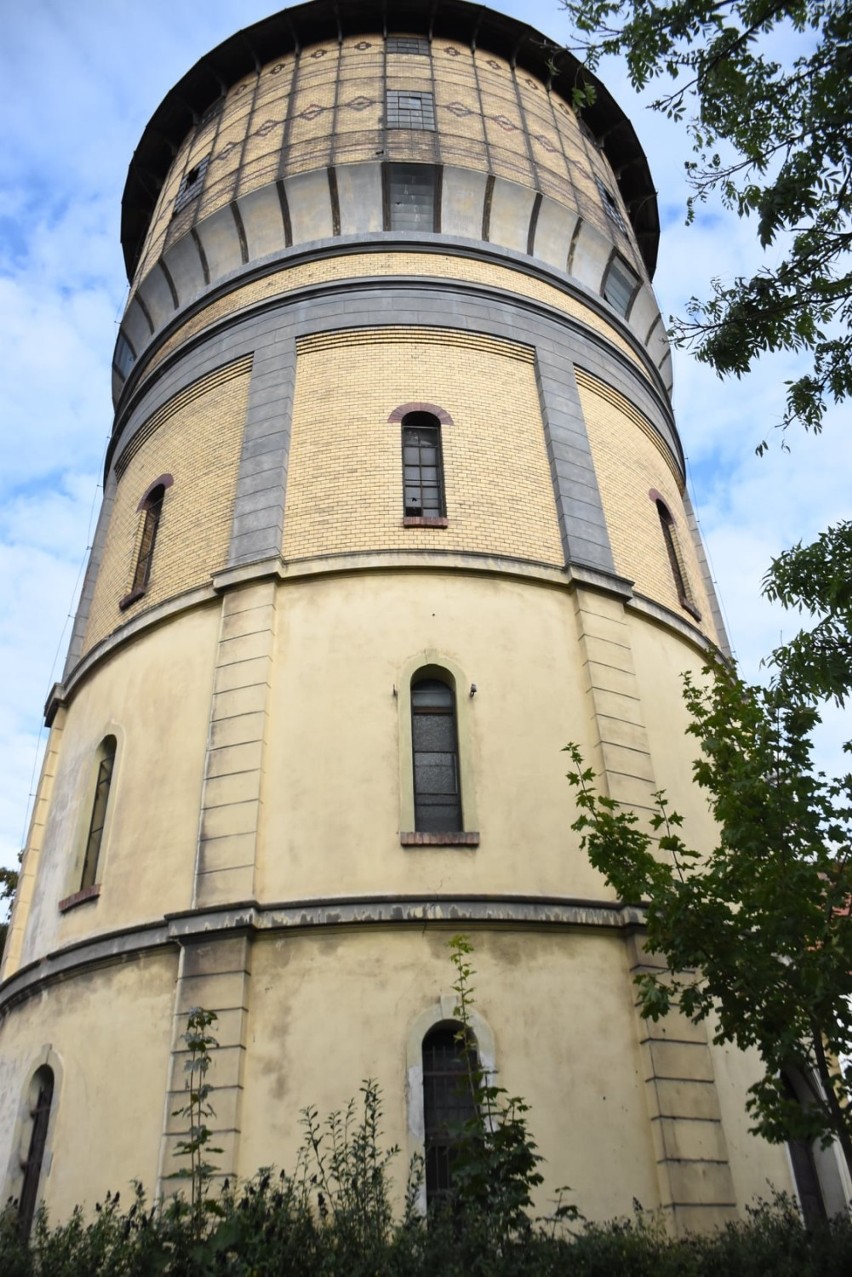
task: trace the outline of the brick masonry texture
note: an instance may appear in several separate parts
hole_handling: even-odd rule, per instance
[[[215,323],[245,308],[303,288],[339,281],[396,276],[455,280],[509,291],[553,307],[578,320],[607,339],[629,359],[640,366],[639,356],[631,344],[596,311],[568,292],[530,276],[520,265],[515,269],[454,255],[442,244],[433,252],[375,252],[332,256],[300,265],[294,265],[235,288],[225,296],[218,298],[183,324],[163,342],[149,365],[152,370],[184,343]]]
[[[676,613],[683,613],[665,546],[655,502],[649,498],[649,490],[657,490],[673,516],[692,591],[702,617],[700,628],[718,643],[718,638],[701,568],[695,551],[680,488],[663,453],[627,415],[599,394],[581,385],[579,390],[617,572],[634,581],[637,592],[663,604]]]
[[[583,136],[571,107],[526,73],[516,71],[501,57],[448,40],[436,41],[428,58],[386,54],[379,34],[311,48],[271,63],[231,87],[219,114],[190,131],[177,155],[158,202],[136,278],[141,280],[171,243],[203,217],[280,176],[290,176],[337,163],[371,160],[380,152],[387,159],[450,164],[494,174],[534,188],[574,210],[608,237],[613,231],[594,179],[597,174],[618,200],[618,187],[603,155]],[[385,128],[385,88],[434,91],[437,128],[435,132]],[[209,160],[201,194],[173,218],[174,203],[183,177],[206,156]],[[637,268],[641,263],[631,233],[618,233],[620,250]]]
[[[298,354],[283,552],[286,559],[354,550],[439,549],[510,555],[561,566],[562,553],[535,379],[529,351],[521,346],[516,359],[443,334],[433,337],[413,333],[379,335],[381,344],[356,342],[342,333],[335,347]],[[448,525],[446,529],[402,528],[403,508],[400,427],[386,419],[398,405],[418,399],[433,401],[449,412],[454,424],[441,427]]]
[[[123,620],[186,589],[208,582],[212,571],[225,566],[231,529],[234,491],[250,382],[247,372],[189,402],[166,419],[130,461],[117,486],[107,540],[95,587],[83,650],[87,651]],[[118,607],[131,582],[143,516],[137,511],[138,502],[154,479],[167,472],[175,479],[165,496],[148,590],[143,597],[123,614]]]

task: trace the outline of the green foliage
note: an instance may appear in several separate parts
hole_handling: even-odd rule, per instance
[[[682,822],[661,792],[647,829],[635,814],[599,793],[576,745],[567,746],[580,815],[574,825],[590,858],[623,899],[646,905],[647,947],[664,958],[668,970],[640,975],[638,985],[642,1014],[656,1020],[674,1005],[695,1021],[710,1017],[716,1040],[758,1049],[765,1075],[750,1091],[749,1107],[756,1131],[777,1143],[793,1136],[839,1140],[852,1166],[852,1077],[835,1062],[852,1051],[852,927],[849,914],[852,880],[852,775],[831,781],[812,769],[810,734],[818,715],[806,698],[791,698],[787,687],[750,687],[729,667],[721,663],[708,668],[701,684],[686,679],[686,701],[701,750],[693,770],[719,828],[714,848],[692,848],[681,835]],[[807,1109],[788,1099],[780,1073],[791,1066],[820,1079],[821,1090]]]
[[[212,1132],[207,1123],[208,1118],[216,1116],[209,1100],[212,1087],[206,1078],[212,1063],[211,1051],[218,1046],[218,1041],[209,1031],[218,1021],[217,1013],[195,1006],[189,1010],[186,1033],[182,1034],[188,1053],[185,1065],[187,1102],[173,1111],[173,1116],[185,1118],[189,1123],[186,1136],[176,1143],[175,1156],[189,1158],[189,1165],[174,1173],[173,1178],[190,1179],[190,1200],[193,1213],[199,1218],[203,1210],[216,1209],[207,1192],[212,1178],[218,1168],[208,1160],[208,1155],[221,1153],[222,1149],[211,1144]]]
[[[463,1048],[467,1066],[466,1082],[473,1102],[474,1114],[459,1132],[458,1155],[453,1164],[454,1210],[460,1210],[463,1216],[479,1215],[487,1219],[488,1229],[501,1246],[506,1247],[510,1241],[527,1237],[531,1228],[529,1213],[532,1203],[532,1191],[544,1181],[538,1167],[542,1160],[528,1129],[527,1118],[529,1107],[522,1098],[509,1095],[482,1066],[476,1050],[471,1018],[475,997],[472,981],[475,973],[472,963],[473,948],[467,937],[458,934],[450,942],[451,959],[457,976],[452,987],[456,995],[455,1015],[462,1027],[458,1039]]]
[[[697,158],[685,165],[693,190],[688,216],[714,191],[739,217],[754,217],[760,247],[776,249],[777,263],[731,282],[713,281],[709,300],[691,299],[688,320],[675,323],[675,337],[722,374],[744,375],[762,352],[786,350],[810,355],[809,371],[788,385],[785,424],[795,420],[818,432],[828,404],[852,393],[852,274],[849,251],[852,246],[852,151],[848,145],[852,105],[852,10],[847,0],[562,0],[577,34],[572,44],[594,68],[605,53],[625,56],[633,85],[640,89],[656,79],[669,79],[673,86],[652,105],[664,115],[687,123]],[[795,51],[784,63],[777,56],[783,40]]]
[[[0,922],[0,959],[2,959],[8,932],[9,918],[11,903],[14,899],[17,888],[19,877],[18,871],[5,867],[0,867],[0,904],[3,908],[4,917]]]
[[[787,644],[775,650],[771,658],[782,687],[796,689],[799,695],[809,700],[833,698],[841,705],[852,688],[852,583],[849,566],[852,561],[852,522],[846,521],[823,532],[811,546],[798,544],[774,560],[764,580],[764,592],[771,600],[815,614],[816,620],[810,629],[803,629]]]
[[[748,1220],[708,1237],[668,1238],[660,1218],[637,1211],[632,1218],[585,1225],[573,1236],[532,1229],[524,1244],[506,1249],[488,1232],[486,1220],[471,1229],[455,1226],[451,1218],[395,1224],[384,1243],[366,1239],[359,1247],[340,1237],[341,1217],[317,1218],[299,1179],[264,1170],[236,1191],[225,1189],[220,1218],[209,1217],[203,1235],[199,1235],[187,1210],[148,1205],[138,1185],[129,1208],[123,1211],[117,1195],[110,1195],[87,1223],[78,1209],[67,1223],[51,1228],[43,1215],[38,1218],[31,1241],[21,1239],[13,1211],[0,1214],[0,1272],[6,1277],[278,1277],[548,1277],[704,1277],[730,1273],[743,1277],[844,1277],[852,1264],[852,1226],[846,1215],[812,1231],[804,1229],[796,1205],[784,1197],[758,1207]]]

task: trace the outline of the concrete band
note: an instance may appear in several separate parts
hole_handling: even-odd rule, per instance
[[[0,1019],[27,999],[39,996],[46,987],[84,971],[112,963],[139,960],[159,949],[209,942],[238,934],[270,935],[332,927],[455,925],[493,926],[518,925],[551,928],[596,928],[624,934],[643,925],[644,913],[641,907],[621,903],[534,897],[519,898],[480,896],[343,898],[261,906],[252,901],[217,909],[195,910],[167,916],[162,923],[130,927],[87,941],[71,944],[16,972],[0,989]]]

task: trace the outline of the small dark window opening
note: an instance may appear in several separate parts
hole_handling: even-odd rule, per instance
[[[426,131],[435,131],[434,94],[428,91],[388,90],[386,92],[386,127],[391,128],[399,128]]]
[[[607,271],[603,288],[603,296],[618,313],[626,318],[639,284],[639,279],[621,260],[614,258]]]
[[[813,1143],[803,1138],[792,1138],[787,1142],[795,1181],[805,1225],[810,1228],[826,1220],[827,1214],[814,1155]],[[781,1081],[788,1098],[798,1104],[802,1104],[799,1096],[787,1072],[781,1074]]]
[[[658,498],[655,502],[660,522],[672,574],[680,603],[691,615],[700,620],[700,613],[696,605],[683,564],[673,517],[663,501]]]
[[[183,175],[174,204],[174,214],[178,213],[200,194],[204,183],[204,179],[210,157],[206,156]]]
[[[31,1133],[24,1171],[19,1210],[19,1223],[21,1234],[26,1238],[30,1233],[35,1212],[43,1164],[54,1089],[54,1072],[46,1065],[38,1069],[33,1080],[36,1093],[35,1102],[29,1113],[32,1121]]]
[[[427,1203],[431,1209],[452,1197],[452,1174],[464,1128],[476,1115],[470,1074],[479,1067],[475,1047],[472,1043],[465,1043],[463,1025],[450,1021],[436,1026],[425,1035],[422,1048],[425,1148],[425,1172]]]
[[[429,42],[426,37],[407,35],[387,35],[387,52],[394,53],[416,55],[428,55],[430,51]]]
[[[92,886],[97,882],[100,855],[116,752],[116,738],[108,735],[101,745],[95,792],[84,857],[80,888],[82,890]]]
[[[608,217],[622,232],[627,232],[627,226],[619,205],[614,195],[608,189],[600,179],[596,178],[596,184]]]
[[[416,411],[406,414],[402,422],[404,513],[406,517],[442,518],[446,515],[445,502],[440,423],[431,413]]]
[[[120,332],[116,344],[113,360],[113,366],[122,378],[126,378],[134,364],[136,360],[136,354],[132,346],[124,334]]]
[[[462,821],[455,699],[454,691],[449,685],[435,678],[424,678],[412,683],[411,695],[415,822],[415,831],[426,833],[459,832],[462,828]]]
[[[385,166],[387,213],[387,229],[394,231],[419,231],[434,232],[438,230],[437,200],[438,182],[436,168],[430,165],[402,163],[392,163]]]

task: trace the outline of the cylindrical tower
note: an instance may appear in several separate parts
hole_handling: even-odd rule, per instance
[[[459,0],[315,0],[242,31],[201,60],[159,106],[132,160],[123,202],[123,244],[132,287],[114,357],[116,418],[106,466],[104,502],[65,672],[47,707],[52,728],[0,988],[0,1168],[7,1193],[42,1197],[57,1215],[135,1177],[161,1185],[173,1169],[186,1013],[196,1004],[219,1013],[213,1100],[222,1174],[293,1162],[301,1107],[338,1108],[368,1075],[383,1087],[388,1137],[409,1154],[424,1147],[424,1084],[455,1015],[446,940],[463,930],[476,946],[478,1052],[511,1091],[527,1098],[549,1185],[570,1183],[589,1217],[662,1205],[679,1228],[719,1223],[766,1188],[792,1186],[786,1154],[747,1135],[743,1103],[752,1065],[687,1022],[643,1023],[635,1015],[630,975],[642,960],[640,915],[614,900],[579,850],[560,746],[577,739],[612,797],[643,811],[659,787],[710,838],[705,808],[693,791],[679,676],[725,640],[684,485],[683,457],[670,406],[670,349],[650,284],[659,234],[654,188],[633,128],[603,88],[580,120],[570,105],[577,63],[525,25]],[[434,1192],[443,1150],[427,1142],[427,1192]]]

